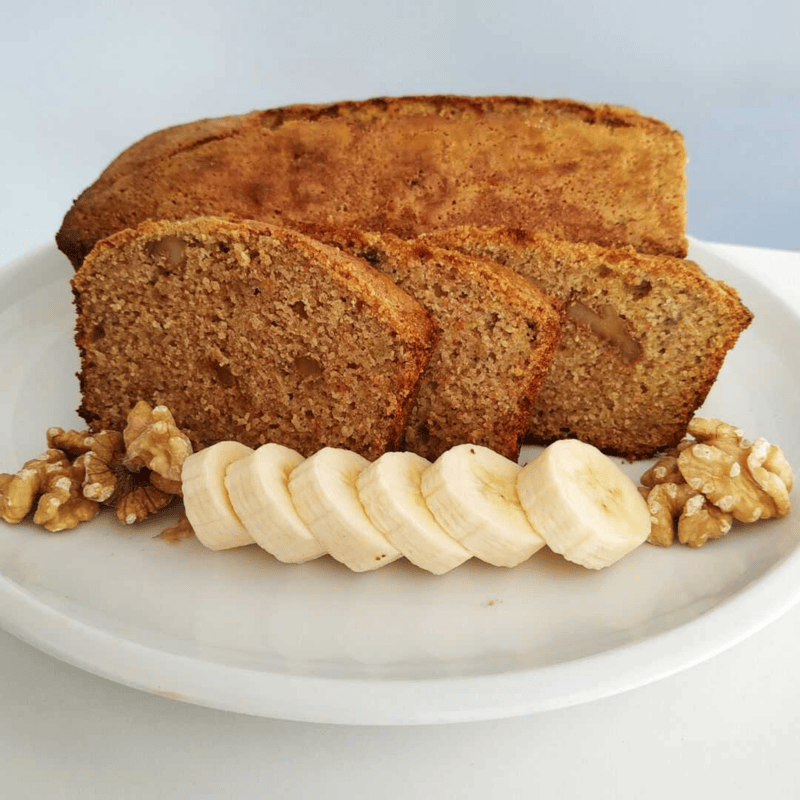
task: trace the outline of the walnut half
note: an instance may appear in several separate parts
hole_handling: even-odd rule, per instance
[[[190,440],[176,425],[172,413],[164,406],[151,407],[146,401],[140,400],[128,415],[126,428],[123,433],[126,448],[125,464],[133,472],[145,467],[170,481],[180,481],[183,461],[193,452]]]
[[[793,473],[780,449],[761,438],[752,443],[745,440],[742,431],[717,420],[701,420],[690,423],[688,430],[697,439],[697,443],[683,450],[678,459],[679,470],[688,484],[703,494],[714,504],[741,522],[753,522],[758,520],[785,516],[790,510],[789,494],[793,484]]]
[[[686,430],[695,439],[687,439],[667,454],[642,476],[642,490],[651,512],[651,532],[648,542],[666,547],[676,540],[695,548],[724,535],[731,529],[733,520],[748,523],[763,519],[785,516],[790,510],[789,495],[793,486],[792,470],[781,450],[762,438],[751,443],[745,439],[741,430],[715,419],[694,418]]]

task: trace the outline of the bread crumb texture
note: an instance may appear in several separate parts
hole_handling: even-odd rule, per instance
[[[520,440],[527,430],[530,411],[547,373],[560,337],[563,305],[507,267],[422,243],[409,243],[390,234],[368,233],[326,225],[306,225],[304,231],[369,262],[422,304],[432,315],[440,330],[440,338],[422,378],[406,424],[402,447],[432,460],[454,445],[467,442],[483,445],[515,460],[519,454]]]
[[[696,263],[671,257],[643,255],[632,250],[563,242],[543,233],[464,226],[423,237],[426,242],[496,261],[518,272],[564,303],[566,314],[558,350],[530,415],[529,440],[542,444],[561,438],[578,438],[608,452],[634,458],[645,457],[679,442],[694,411],[702,404],[719,372],[725,357],[753,317],[733,289],[708,277]]]
[[[72,280],[77,312],[76,340],[81,356],[82,417],[95,429],[122,428],[133,403],[140,397],[169,408],[196,448],[225,440],[235,440],[254,447],[267,442],[285,443],[307,456],[326,445],[347,448],[370,458],[398,446],[413,393],[436,340],[436,329],[427,311],[385,277],[366,264],[293,231],[259,224],[235,223],[213,218],[181,222],[149,222],[99,243]]]

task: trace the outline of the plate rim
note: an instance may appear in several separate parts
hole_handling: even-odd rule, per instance
[[[290,721],[350,725],[399,726],[467,722],[526,715],[578,705],[648,685],[695,666],[740,643],[772,623],[800,601],[800,548],[770,570],[770,580],[757,580],[713,608],[664,632],[595,654],[550,665],[491,674],[403,679],[327,677],[270,672],[168,652],[91,626],[35,598],[9,578],[0,573],[0,624],[7,632],[48,655],[97,676],[154,695],[214,709]],[[586,674],[604,674],[600,684],[587,685]],[[229,691],[221,697],[218,686],[227,684]]]

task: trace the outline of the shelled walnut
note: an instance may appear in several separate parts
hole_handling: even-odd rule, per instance
[[[170,411],[164,406],[151,407],[144,401],[139,401],[127,417],[127,425],[123,433],[125,448],[125,465],[132,471],[136,472],[145,467],[167,480],[174,482],[180,482],[182,462],[192,453],[192,446],[188,437],[177,427]]]
[[[744,523],[784,516],[790,511],[789,495],[793,486],[793,472],[780,448],[760,438],[751,443],[745,439],[742,431],[716,419],[694,418],[686,430],[693,439],[686,439],[674,450],[669,452],[642,476],[643,492],[651,512],[651,532],[648,542],[665,547],[675,542],[676,535],[681,543],[697,547],[728,532],[734,519]]]
[[[38,457],[28,461],[15,475],[0,474],[0,517],[7,522],[19,523],[34,509],[34,522],[52,532],[71,529],[81,522],[94,518],[99,510],[99,504],[83,496],[81,491],[84,475],[82,466],[71,463],[62,451],[52,447]]]
[[[0,515],[6,522],[19,523],[36,507],[33,521],[51,531],[66,530],[97,515],[101,504],[112,506],[119,521],[128,524],[141,521],[163,509],[181,492],[180,474],[182,462],[192,452],[189,440],[177,427],[170,412],[163,406],[151,407],[141,400],[130,413],[124,432],[108,430],[95,433],[51,427],[47,432],[48,452],[29,462],[15,475],[0,474]]]
[[[760,438],[751,443],[744,439],[743,432],[717,420],[699,420],[688,429],[698,442],[682,451],[678,460],[678,466],[687,483],[702,493],[717,506],[732,513],[737,520],[747,522],[785,516],[790,508],[789,495],[793,482],[792,471],[780,449]]]

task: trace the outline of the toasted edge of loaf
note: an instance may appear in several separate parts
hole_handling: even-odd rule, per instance
[[[633,245],[643,251],[686,255],[685,152],[682,135],[664,123],[620,106],[526,97],[431,96],[382,98],[317,105],[298,105],[188,123],[152,133],[121,153],[75,201],[56,236],[58,246],[77,268],[97,240],[147,219],[176,219],[203,214],[291,222],[332,219],[339,224],[386,231],[409,238],[430,230],[466,223],[542,228],[569,239]],[[424,126],[459,125],[446,136],[425,140]],[[495,124],[515,127],[490,143]],[[492,158],[488,172],[479,165]]]

